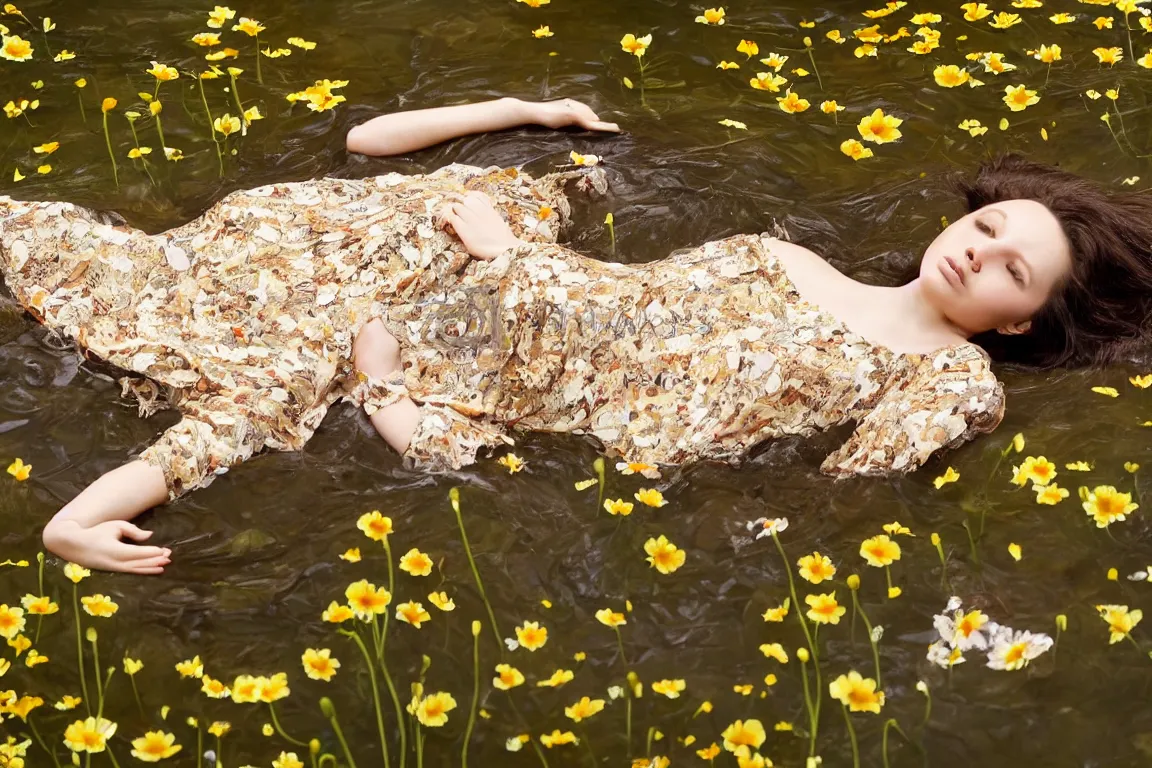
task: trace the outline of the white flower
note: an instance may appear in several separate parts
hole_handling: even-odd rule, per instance
[[[1049,650],[1053,644],[1052,638],[1042,633],[1034,634],[1028,631],[1015,631],[1006,627],[992,638],[993,648],[987,655],[989,668],[1008,671],[1021,669],[1031,661]]]
[[[519,643],[517,639],[509,637],[510,638],[504,638],[504,641],[510,652],[519,649]]]
[[[1152,569],[1147,570],[1141,570],[1133,573],[1127,576],[1127,579],[1131,581],[1144,581],[1149,580],[1149,574],[1152,573]]]
[[[506,740],[506,750],[510,752],[517,752],[521,750],[523,746],[523,743],[517,735]]]
[[[944,642],[963,651],[974,649],[985,650],[989,645],[989,639],[999,630],[999,625],[989,620],[987,616],[978,610],[971,611],[966,614],[961,608],[953,612],[951,616],[944,614],[935,615],[933,625]]]
[[[915,684],[915,689],[923,694],[927,695],[929,691],[928,685],[922,679]]]
[[[755,538],[760,539],[775,533],[779,533],[787,529],[789,523],[787,518],[779,518],[771,519],[762,517],[756,520],[746,523],[747,530],[751,531],[760,529]]]
[[[943,668],[948,669],[958,664],[962,663],[966,660],[959,649],[953,649],[941,640],[933,643],[929,646],[926,658],[932,663],[937,665]]]
[[[611,700],[615,700],[624,696],[625,692],[623,687],[618,685],[613,685],[608,688],[607,692]]]
[[[962,602],[960,598],[956,596],[951,596],[944,610],[945,613],[950,613],[960,609]]]
[[[882,625],[877,625],[873,627],[871,634],[871,639],[873,643],[879,643],[883,636],[884,630]]]

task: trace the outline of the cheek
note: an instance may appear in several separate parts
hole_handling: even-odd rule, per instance
[[[1027,320],[1042,306],[1043,299],[1034,295],[1031,291],[1021,290],[1009,275],[1006,279],[986,280],[971,295],[971,306],[968,310],[972,316],[981,319],[983,325],[996,326]]]

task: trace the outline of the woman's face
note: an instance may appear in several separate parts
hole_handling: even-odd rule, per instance
[[[952,323],[971,335],[993,329],[1008,333],[1026,332],[1032,317],[1071,270],[1071,250],[1058,219],[1042,204],[1034,200],[1017,199],[990,204],[952,223],[928,247],[921,262],[920,278],[924,294]]]

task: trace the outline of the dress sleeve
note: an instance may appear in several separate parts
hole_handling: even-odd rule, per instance
[[[208,486],[217,475],[225,473],[230,467],[248,459],[264,446],[265,436],[257,421],[245,414],[231,399],[220,395],[205,400],[189,402],[183,405],[184,416],[179,422],[164,432],[159,439],[140,454],[138,458],[161,469],[172,501],[190,491]]]
[[[1003,387],[990,370],[988,358],[977,348],[963,345],[923,359],[908,379],[889,388],[870,412],[861,419],[849,440],[822,463],[822,472],[840,477],[907,472],[917,469],[936,451],[955,447],[979,434],[993,431],[1002,419],[1004,411]]]
[[[416,402],[420,416],[416,428],[403,455],[405,467],[430,471],[454,470],[475,463],[480,449],[515,445],[514,441],[500,425],[482,419],[478,416],[467,415],[448,405]],[[347,399],[362,406],[368,416],[409,396],[402,371],[397,371],[386,378],[375,378],[360,374]]]

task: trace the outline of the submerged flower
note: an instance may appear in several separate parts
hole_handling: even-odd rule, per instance
[[[1098,528],[1108,527],[1111,523],[1125,520],[1127,515],[1138,508],[1138,504],[1131,502],[1131,493],[1122,493],[1112,486],[1099,486],[1089,492],[1086,487],[1081,487],[1080,492],[1084,510],[1093,518]]]
[[[651,687],[654,692],[665,696],[674,699],[679,697],[686,687],[686,682],[682,679],[665,679],[652,683]]]
[[[1096,608],[1101,618],[1109,625],[1110,637],[1109,643],[1114,644],[1123,640],[1142,619],[1142,611],[1138,609],[1129,611],[1127,605],[1097,605]]]
[[[497,664],[495,669],[498,676],[493,679],[493,686],[504,691],[523,684],[525,679],[522,673],[517,669],[507,664]]]
[[[526,462],[520,457],[513,453],[508,453],[496,461],[508,469],[511,475],[522,470],[526,466]]]
[[[903,120],[894,116],[885,115],[881,108],[876,108],[872,114],[862,118],[857,127],[862,139],[882,144],[898,140],[902,134],[897,127],[902,124]]]
[[[814,585],[833,578],[836,572],[836,568],[828,557],[816,552],[802,557],[797,561],[800,576]]]
[[[346,589],[345,593],[349,606],[356,616],[363,621],[368,621],[375,615],[383,614],[391,602],[392,597],[390,592],[382,587],[378,587],[363,579],[352,584]]]
[[[882,534],[870,538],[861,543],[860,555],[871,565],[875,567],[887,566],[901,558],[901,547],[887,535]]]
[[[729,725],[722,733],[724,750],[735,753],[742,751],[746,753],[749,748],[758,750],[767,737],[762,724],[758,719],[751,719],[744,721],[738,720]]]
[[[577,744],[580,740],[570,731],[561,732],[557,729],[550,734],[544,734],[540,736],[540,740],[543,745],[548,748],[570,744]]]
[[[412,548],[400,558],[399,568],[404,571],[414,576],[426,576],[430,575],[434,564],[430,557],[416,548]]]
[[[13,462],[8,466],[7,470],[8,474],[12,475],[17,481],[22,481],[27,480],[30,475],[32,469],[32,465],[26,464],[19,458],[15,458]]]
[[[68,726],[64,734],[64,743],[72,752],[99,753],[105,751],[106,741],[116,733],[117,724],[103,718],[90,717],[85,720],[75,722]]]
[[[557,688],[566,684],[574,679],[574,674],[571,670],[557,669],[553,673],[549,678],[542,680],[536,682],[536,687],[546,687]]]
[[[340,666],[338,659],[332,658],[330,649],[314,649],[308,648],[302,656],[302,665],[307,676],[314,680],[330,681]]]
[[[118,605],[108,597],[101,594],[94,594],[96,595],[81,597],[80,601],[83,605],[85,612],[95,617],[110,617],[118,611]]]
[[[591,699],[585,696],[572,705],[564,709],[565,715],[577,723],[594,715],[603,710],[606,702],[602,699]]]
[[[846,612],[846,608],[839,605],[834,593],[806,595],[805,601],[809,608],[806,614],[810,620],[818,624],[838,624],[840,619]]]
[[[450,693],[444,692],[437,692],[421,699],[415,708],[415,714],[420,723],[426,727],[441,727],[446,723],[448,718],[447,713],[457,706],[456,701]]]
[[[636,500],[648,506],[658,508],[663,506],[668,503],[663,497],[662,493],[657,489],[648,489],[642,488],[634,494]]]
[[[32,58],[33,52],[30,42],[18,36],[9,36],[5,35],[0,38],[0,57],[13,61],[26,61]]]
[[[425,622],[430,621],[431,616],[424,608],[421,603],[413,601],[408,601],[397,606],[396,617],[418,629]]]
[[[1055,464],[1044,457],[1027,457],[1018,468],[1014,467],[1012,482],[1019,486],[1023,486],[1030,482],[1042,486],[1047,485],[1054,479],[1058,472]]]
[[[612,515],[627,516],[633,512],[634,504],[620,499],[609,499],[604,501],[604,507],[607,512]]]
[[[522,625],[515,628],[517,639],[520,645],[530,651],[534,651],[542,647],[546,643],[548,634],[547,628],[540,626],[538,622],[533,622],[525,621]]]
[[[857,672],[851,671],[846,675],[841,675],[829,684],[829,694],[853,712],[868,712],[879,714],[885,700],[884,691],[876,691],[877,684],[875,680],[863,677]]]
[[[859,141],[855,139],[848,139],[841,143],[840,147],[840,151],[847,156],[857,161],[863,159],[872,157],[874,153],[871,149],[866,147]]]
[[[675,572],[684,564],[686,557],[685,552],[674,545],[662,534],[659,538],[649,538],[644,545],[644,551],[649,555],[646,559],[649,564],[663,574],[669,574]]]
[[[16,607],[10,607],[6,604],[0,606],[0,636],[9,640],[13,639],[24,629],[26,622],[23,609]]]
[[[181,751],[182,746],[175,743],[175,734],[160,731],[149,731],[142,737],[132,740],[132,747],[131,754],[142,762],[156,762],[170,757]]]
[[[1069,496],[1069,491],[1053,483],[1048,485],[1042,485],[1034,484],[1031,489],[1037,493],[1036,502],[1040,504],[1053,505],[1057,504],[1061,501]]]
[[[1014,631],[1008,628],[1004,628],[993,638],[991,650],[987,654],[989,668],[1010,671],[1019,670],[1052,647],[1053,641],[1049,636],[1041,633],[1034,634],[1027,631]]]
[[[357,522],[357,528],[360,530],[369,538],[376,541],[383,541],[393,530],[393,526],[391,518],[382,515],[379,510],[374,510],[360,516]]]
[[[622,613],[612,611],[611,609],[606,608],[597,611],[595,615],[597,620],[603,624],[610,627],[617,627],[627,623],[625,615]]]

